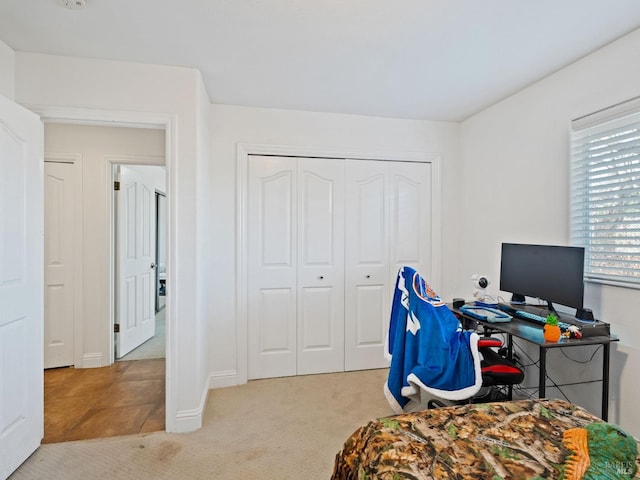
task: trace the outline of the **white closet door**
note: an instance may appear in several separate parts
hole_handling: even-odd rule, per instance
[[[430,250],[432,201],[431,196],[431,164],[421,163],[395,162],[390,165],[390,200],[391,270],[390,274],[392,283],[396,281],[398,269],[405,265],[413,267],[429,282],[431,274]]]
[[[297,265],[297,158],[250,156],[248,162],[248,233],[248,282],[248,379],[296,375],[296,321]]]
[[[384,349],[388,326],[391,298],[398,268],[403,265],[412,265],[427,276],[431,201],[429,165],[397,162],[250,156],[248,162],[247,246],[248,280],[248,379],[387,367]]]
[[[44,368],[53,368],[74,365],[74,356],[75,299],[74,288],[76,219],[75,214],[76,193],[75,176],[75,165],[71,163],[63,163],[46,161],[45,166],[44,188],[45,198],[44,258],[45,262],[44,272],[45,284],[44,307]]]
[[[373,161],[347,160],[346,165],[346,254],[345,267],[346,289],[345,316],[346,320],[345,337],[345,370],[355,370],[371,368],[383,368],[389,365],[383,354],[389,314],[390,295],[389,270],[390,237],[389,232],[389,162]]]
[[[297,325],[297,374],[307,374],[343,371],[344,367],[344,160],[300,158],[298,162],[298,288]]]

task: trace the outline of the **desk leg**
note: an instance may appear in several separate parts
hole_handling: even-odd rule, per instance
[[[610,343],[603,343],[603,367],[602,400],[602,413],[601,417],[603,421],[608,421],[608,414],[609,380],[610,356]]]
[[[546,349],[540,346],[539,351],[539,393],[538,398],[545,398],[546,392],[546,387],[545,389],[546,381]]]
[[[513,361],[513,337],[510,333],[507,336],[507,358],[511,361]],[[509,384],[507,389],[508,393],[508,399],[510,402],[513,398],[513,385]]]

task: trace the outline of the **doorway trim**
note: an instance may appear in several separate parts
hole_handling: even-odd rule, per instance
[[[176,162],[177,115],[130,111],[117,111],[88,108],[75,108],[40,105],[24,104],[23,106],[39,115],[43,123],[68,123],[82,125],[113,126],[133,128],[159,128],[165,130],[165,153],[167,214],[167,285],[175,285],[176,250],[175,245],[176,234],[175,230],[176,198],[177,185]],[[166,408],[165,431],[176,431],[177,393],[173,391],[178,383],[176,377],[178,370],[177,345],[175,332],[175,303],[169,295],[166,300],[166,357],[165,380],[166,389],[165,400]],[[114,297],[113,279],[109,279],[110,300]],[[113,335],[109,335],[108,342],[113,343]],[[111,353],[113,359],[113,348]]]
[[[428,163],[432,164],[431,190],[432,198],[431,248],[430,252],[433,270],[432,285],[441,285],[441,253],[442,249],[441,242],[441,161],[440,154],[433,152],[406,152],[369,151],[281,145],[238,143],[236,154],[236,238],[239,244],[236,253],[236,363],[235,384],[243,384],[248,382],[248,265],[247,261],[248,249],[248,185],[248,159],[252,155],[330,158],[339,159],[370,160]],[[227,386],[234,375],[229,374],[218,386]]]

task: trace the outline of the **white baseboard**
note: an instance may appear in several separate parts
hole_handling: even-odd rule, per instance
[[[99,353],[85,353],[82,358],[82,364],[80,368],[95,368],[102,367],[108,365],[107,363],[104,363],[104,358],[103,354]]]
[[[200,429],[202,426],[203,414],[207,399],[208,391],[207,385],[205,384],[198,407],[195,409],[177,411],[175,420],[166,426],[166,431],[174,433],[188,433]]]
[[[237,371],[233,370],[225,371],[211,372],[209,375],[209,389],[221,388],[239,385]]]

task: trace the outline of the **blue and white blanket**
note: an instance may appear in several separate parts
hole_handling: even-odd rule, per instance
[[[391,360],[388,379],[385,385],[385,395],[395,413],[402,413],[410,402],[420,404],[420,389],[434,396],[449,400],[462,400],[472,397],[483,386],[480,365],[480,357],[477,346],[478,336],[475,332],[463,331],[461,323],[424,280],[414,269],[406,266],[399,270],[393,300],[385,355]]]

